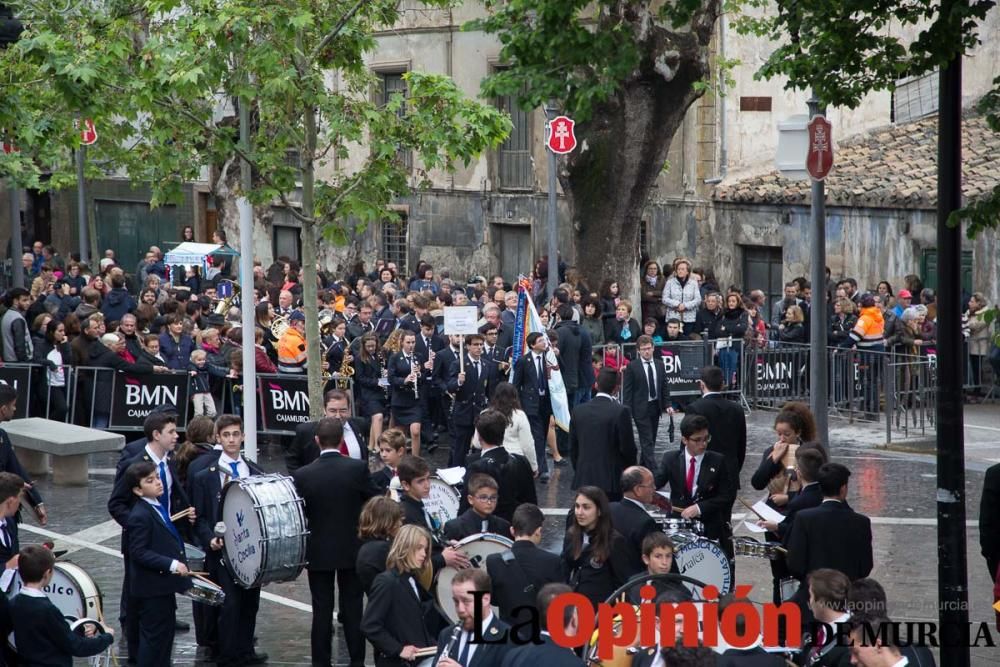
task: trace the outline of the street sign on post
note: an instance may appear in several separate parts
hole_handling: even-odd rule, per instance
[[[81,134],[81,143],[84,145],[91,145],[95,143],[98,135],[93,121],[89,119],[82,119],[80,130]]]
[[[572,152],[576,146],[576,139],[574,131],[575,121],[566,116],[557,116],[548,123],[548,131],[547,145],[551,152],[557,154],[566,154]]]
[[[824,180],[832,168],[834,159],[832,139],[832,124],[823,116],[814,114],[807,125],[808,139],[808,151],[806,161],[806,169],[813,180],[820,181]]]

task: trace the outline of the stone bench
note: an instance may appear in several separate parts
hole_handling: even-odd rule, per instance
[[[50,455],[54,485],[87,485],[89,472],[88,457],[91,453],[119,451],[125,444],[124,436],[104,431],[40,418],[26,418],[7,422],[2,426],[10,438],[19,460],[27,473],[33,476],[48,474]]]

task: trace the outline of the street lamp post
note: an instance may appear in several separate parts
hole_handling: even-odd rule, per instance
[[[826,361],[827,335],[826,319],[827,301],[825,268],[826,264],[825,237],[825,184],[823,180],[812,179],[810,217],[810,251],[812,298],[810,307],[810,408],[815,418],[817,436],[824,446],[828,446],[828,367]],[[819,99],[813,94],[808,101],[810,116],[825,116],[825,109],[820,106]]]

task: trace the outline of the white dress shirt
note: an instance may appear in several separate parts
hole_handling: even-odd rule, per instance
[[[233,459],[223,452],[219,455],[220,483],[224,486],[231,478],[232,468],[231,463],[236,463],[238,472],[240,478],[248,477],[252,474],[247,463],[240,457]]]
[[[691,495],[692,499],[697,493],[699,475],[704,456],[703,453],[697,456],[692,457],[686,449],[684,451],[684,474],[683,478],[686,484],[687,475],[691,464],[691,460],[695,459],[695,469]]]
[[[361,460],[365,460],[362,454],[362,450],[358,439],[349,422],[345,420],[343,423],[343,438],[347,448],[350,458]]]
[[[465,646],[473,637],[473,632],[463,630],[460,637],[457,653],[456,656],[461,656]],[[480,630],[480,636],[485,637],[488,628],[493,618],[492,611],[483,619]],[[480,644],[474,641],[469,647],[466,665],[471,664],[474,655]]]

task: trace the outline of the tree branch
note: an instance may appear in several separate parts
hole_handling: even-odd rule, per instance
[[[337,35],[341,32],[348,22],[360,9],[363,4],[367,0],[358,0],[340,20],[329,33],[322,38],[309,55],[309,61],[311,62],[316,60],[322,52]]]

